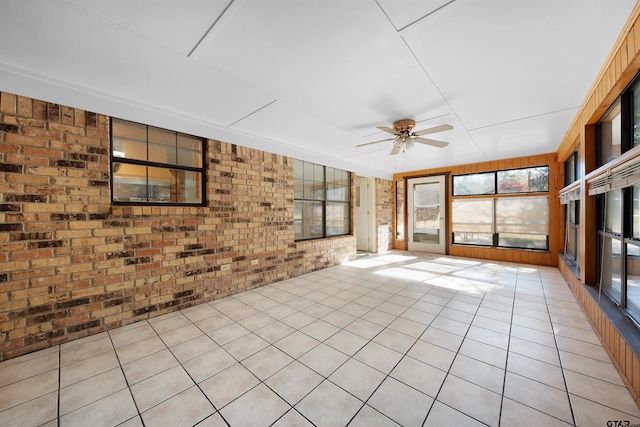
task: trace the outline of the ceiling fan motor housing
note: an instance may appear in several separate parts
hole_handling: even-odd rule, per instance
[[[415,125],[415,121],[410,119],[402,119],[404,120],[399,120],[393,123],[393,128],[398,132],[409,134],[414,127]]]

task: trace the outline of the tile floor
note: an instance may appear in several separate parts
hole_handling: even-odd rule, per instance
[[[627,420],[632,424],[640,423],[640,413],[557,269],[400,252],[362,257],[355,261],[96,335],[0,363],[0,424],[7,426],[193,426],[445,426],[606,426],[608,420]]]

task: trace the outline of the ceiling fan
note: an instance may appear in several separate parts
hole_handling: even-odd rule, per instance
[[[394,135],[394,137],[358,145],[355,147],[361,147],[387,141],[393,141],[393,147],[389,155],[397,155],[400,151],[404,152],[412,147],[416,142],[441,148],[446,147],[449,143],[431,139],[423,138],[420,136],[454,129],[453,126],[446,124],[418,131],[411,132],[415,125],[415,121],[410,119],[404,119],[393,122],[393,129],[386,126],[378,126],[377,128]]]

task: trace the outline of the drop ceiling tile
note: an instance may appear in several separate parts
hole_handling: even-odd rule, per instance
[[[451,0],[378,0],[378,2],[396,28],[400,30],[409,25],[415,22],[438,9],[451,2]]]
[[[575,0],[563,2],[548,0],[524,3],[500,0],[487,3],[470,0],[458,0],[403,31],[403,36],[437,86],[469,130],[481,127],[580,106],[635,2],[631,0],[620,0],[615,8],[605,2]]]
[[[189,53],[223,12],[229,1],[225,0],[184,0],[179,2],[168,0],[111,0],[107,2],[100,2],[89,0],[69,0],[73,3],[133,32],[157,42],[184,55]]]
[[[470,133],[488,160],[502,159],[506,158],[555,152],[576,114],[578,108],[563,111],[488,127],[471,131]]]

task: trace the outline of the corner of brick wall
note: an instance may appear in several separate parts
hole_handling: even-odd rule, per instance
[[[110,205],[109,146],[109,118],[103,115],[0,92],[0,361],[74,339],[334,265],[355,256],[355,236],[345,236],[308,242],[294,242],[293,219],[293,159],[214,140],[207,140],[207,207],[131,207]]]

